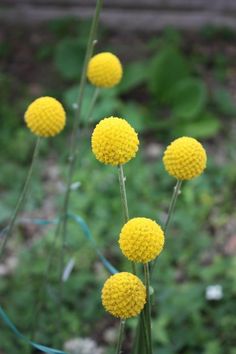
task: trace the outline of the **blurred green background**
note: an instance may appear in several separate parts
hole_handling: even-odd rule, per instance
[[[117,169],[99,164],[91,153],[90,138],[93,127],[103,117],[114,115],[126,118],[140,134],[141,146],[137,157],[125,166],[130,217],[143,216],[154,218],[163,225],[175,182],[163,169],[162,152],[172,139],[182,135],[190,135],[202,141],[208,153],[208,168],[202,176],[183,185],[164,251],[159,258],[153,284],[155,290],[153,298],[154,304],[153,334],[156,353],[161,354],[236,354],[236,301],[236,271],[235,192],[236,188],[235,121],[236,33],[226,28],[205,27],[197,33],[184,33],[168,27],[160,33],[143,35],[132,33],[126,36],[101,28],[94,52],[111,51],[119,56],[124,66],[124,77],[120,85],[111,90],[102,90],[89,125],[84,127],[79,137],[79,160],[74,179],[70,210],[85,219],[104,254],[119,270],[129,270],[130,266],[121,255],[117,242],[119,232],[123,223],[119,191]],[[42,141],[39,161],[35,169],[29,196],[21,217],[54,218],[60,211],[67,173],[69,137],[73,120],[73,104],[76,98],[88,33],[89,23],[66,18],[37,26],[33,30],[23,27],[10,28],[2,25],[0,48],[0,160],[1,164],[0,185],[0,220],[2,228],[6,225],[23,183],[31,158],[35,137],[26,129],[23,118],[27,105],[37,96],[50,95],[62,100],[67,112],[68,121],[65,131],[56,138]],[[42,226],[20,223],[17,227],[0,266],[0,294],[1,304],[18,328],[26,335],[45,345],[56,346],[75,338],[91,338],[95,343],[90,352],[98,354],[101,347],[105,354],[113,353],[118,321],[105,313],[100,300],[100,289],[108,275],[77,225],[70,222],[66,255],[66,260],[75,259],[75,266],[65,285],[64,303],[60,310],[62,315],[62,330],[58,331],[59,266],[60,240],[53,243],[55,226]],[[13,334],[0,320],[0,354],[37,353],[12,335]],[[223,293],[218,300],[210,299],[206,289],[213,285],[219,285]],[[130,353],[131,330],[136,326],[136,318],[129,321],[124,353]],[[94,88],[87,84],[83,112],[85,119]],[[69,351],[73,354],[88,353],[77,345]],[[45,273],[53,244],[50,270],[45,284]]]

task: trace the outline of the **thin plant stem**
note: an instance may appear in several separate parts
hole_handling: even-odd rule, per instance
[[[182,182],[182,180],[177,180],[177,182],[174,188],[170,203],[166,220],[164,224],[163,230],[166,235],[172,217],[174,212],[177,199],[180,193]],[[156,266],[157,258],[156,258],[152,265],[151,270],[151,274],[152,276],[155,266]]]
[[[124,175],[123,165],[118,165],[118,172],[120,189],[121,201],[123,210],[124,218],[125,223],[129,221],[129,212],[127,199],[126,188],[125,183],[126,179]],[[134,274],[136,274],[136,266],[134,262],[131,262],[133,275]]]
[[[152,338],[151,319],[151,311],[150,292],[150,280],[149,267],[148,263],[145,263],[144,266],[145,283],[146,287],[147,297],[147,302],[145,306],[145,311],[147,327],[148,336],[149,346],[149,354],[151,354],[153,353],[152,344]]]
[[[124,174],[123,165],[118,165],[118,172],[120,189],[121,201],[123,209],[124,219],[125,222],[128,222],[129,218],[129,213],[127,197],[125,181],[126,179]],[[140,324],[138,324],[138,332],[136,336],[135,341],[136,346],[138,346],[139,339],[141,338],[142,334],[140,330],[141,325],[144,331],[144,336],[146,348],[148,348],[147,326],[144,315],[143,311],[142,310]],[[132,270],[133,274],[137,274],[136,266],[134,262],[132,262]]]
[[[167,216],[164,226],[164,233],[166,233],[169,225],[170,223],[171,218],[175,209],[176,202],[179,194],[180,194],[180,189],[182,184],[182,180],[177,180],[177,182],[174,188],[174,189],[171,200]]]
[[[149,343],[148,330],[147,323],[144,312],[143,310],[141,313],[141,319],[140,321],[143,327],[144,335],[145,346],[146,350],[149,350]]]
[[[80,124],[81,118],[82,107],[85,89],[86,81],[87,69],[89,61],[92,55],[94,46],[96,42],[95,40],[98,24],[100,14],[103,3],[103,0],[97,0],[94,15],[92,21],[84,62],[81,77],[79,89],[78,98],[76,104],[75,117],[71,137],[69,160],[69,166],[64,199],[62,210],[61,220],[62,224],[62,243],[60,255],[59,276],[59,318],[62,309],[63,295],[64,289],[62,277],[65,261],[65,253],[67,238],[67,215],[68,211],[71,188],[72,180],[74,172],[76,165],[78,150],[78,132]],[[60,318],[59,323],[62,322]]]
[[[101,88],[97,87],[95,88],[94,88],[92,97],[90,101],[90,105],[89,106],[88,111],[83,119],[87,123],[83,125],[83,126],[79,131],[79,133],[77,137],[80,143],[83,139],[83,138],[88,139],[88,133],[90,139],[90,134],[91,134],[90,130],[90,126],[93,121],[93,113],[96,106],[97,101],[101,92]],[[83,155],[81,148],[80,149],[80,155]],[[79,145],[80,144],[78,144],[77,149]],[[78,154],[77,159],[79,156]]]
[[[145,282],[147,291],[147,303],[145,307],[145,312],[147,323],[148,328],[149,350],[149,354],[153,354],[152,343],[151,321],[151,312],[150,291],[150,279],[153,273],[157,260],[157,258],[153,263],[151,267],[151,271],[149,273],[149,265],[147,264],[144,265]],[[163,228],[164,232],[165,233],[166,233],[172,216],[175,209],[176,202],[179,194],[182,183],[182,181],[181,180],[177,180],[177,182],[173,192],[166,220]]]
[[[60,234],[60,230],[61,224],[60,220],[59,220],[50,249],[45,272],[43,279],[43,283],[41,287],[41,291],[39,293],[40,299],[37,303],[37,309],[35,317],[35,324],[38,323],[38,318],[40,314],[42,307],[44,303],[44,297],[46,289],[48,285],[49,280],[48,277],[52,259],[53,253],[54,248],[55,250],[55,244],[59,234]],[[92,97],[90,105],[88,114],[87,115],[87,120],[89,123],[89,120],[96,104],[98,97],[99,97],[100,89],[96,87],[94,90],[94,93]],[[33,333],[31,337],[33,338],[36,329],[34,325]]]
[[[134,346],[132,352],[132,354],[148,354],[149,348],[148,330],[145,315],[144,311],[145,310],[141,311],[140,317],[138,318],[138,322],[135,337],[134,342]]]
[[[124,221],[127,222],[129,219],[129,214],[127,198],[125,182],[125,178],[124,174],[123,165],[118,165],[119,180],[120,188],[121,200],[123,208],[124,217]]]
[[[101,9],[102,8],[103,0],[97,0],[95,12],[93,18],[87,46],[85,58],[81,77],[80,84],[79,92],[77,102],[77,108],[75,112],[76,116],[74,120],[73,128],[71,138],[68,175],[67,179],[66,188],[63,206],[62,216],[62,236],[63,234],[62,243],[62,253],[61,255],[60,278],[62,273],[64,265],[64,252],[66,245],[67,223],[67,216],[70,194],[72,179],[74,171],[76,165],[77,149],[77,135],[79,126],[81,119],[82,106],[85,88],[86,82],[87,69],[89,61],[92,55],[99,18]]]
[[[97,100],[99,96],[100,92],[101,89],[97,87],[94,90],[93,96],[92,97],[90,106],[88,112],[87,117],[87,121],[89,124],[92,120],[92,114],[94,110]]]
[[[140,316],[138,319],[138,322],[135,335],[133,348],[132,350],[132,354],[138,354],[139,347],[140,348],[140,350],[143,345],[142,340],[143,340],[143,336],[141,336],[142,331],[141,324],[142,326],[142,322],[140,320]],[[142,311],[141,314],[143,313]]]
[[[118,165],[118,172],[120,191],[122,208],[123,210],[124,220],[126,223],[129,219],[129,214],[127,198],[126,191],[125,182],[125,178],[124,174],[123,167],[122,165]],[[121,320],[120,327],[120,331],[118,343],[117,347],[116,354],[120,354],[121,352],[122,339],[124,331],[125,324],[125,320]],[[136,274],[135,264],[132,261],[132,269],[134,274]]]
[[[17,217],[21,209],[26,198],[33,171],[34,166],[38,155],[40,143],[40,137],[38,137],[36,141],[31,162],[22,191],[19,197],[15,208],[10,220],[9,224],[6,229],[5,234],[3,237],[3,241],[1,245],[0,252],[0,260],[2,256],[7,245],[7,243],[11,236],[17,219]]]
[[[122,352],[122,346],[124,334],[125,325],[126,321],[123,319],[120,320],[119,335],[117,344],[116,353],[117,354],[121,354]]]

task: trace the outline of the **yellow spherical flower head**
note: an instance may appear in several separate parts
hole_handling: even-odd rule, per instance
[[[146,289],[141,280],[136,276],[130,273],[126,272],[122,272],[114,275],[108,278],[103,287],[102,292],[102,303],[106,310],[114,316],[119,318],[124,319],[136,316],[141,312],[145,304],[146,300]]]
[[[200,175],[206,167],[207,157],[206,152],[201,143],[195,139],[190,137],[182,137],[173,141],[167,148],[164,153],[163,161],[165,168],[169,174],[173,176],[179,180],[189,180]]]
[[[45,137],[51,137],[56,135],[62,131],[65,125],[66,119],[66,115],[63,107],[59,101],[54,98],[50,97],[41,97],[32,102],[29,106],[25,114],[25,121],[28,127],[32,132],[38,136]]]
[[[95,86],[102,88],[110,88],[118,84],[122,77],[123,71],[121,63],[117,56],[109,52],[104,52],[96,55],[92,57],[88,65],[87,76],[90,82]]]
[[[154,259],[159,255],[163,248],[164,244],[164,234],[160,226],[154,221],[150,219],[142,217],[138,217],[130,220],[124,225],[121,231],[119,239],[119,244],[122,252],[130,261],[145,263],[149,262]]]
[[[97,160],[105,164],[109,164],[115,166],[121,164],[125,164],[135,156],[138,149],[139,143],[138,137],[135,131],[126,120],[120,118],[114,117],[105,118],[98,123],[93,132],[92,137],[92,150]]]

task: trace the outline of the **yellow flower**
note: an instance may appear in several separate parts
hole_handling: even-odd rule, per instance
[[[130,273],[126,272],[122,272],[114,275],[108,278],[103,287],[102,292],[102,301],[103,305],[107,311],[116,317],[124,319],[136,316],[140,313],[144,306],[146,301],[146,289],[141,280],[136,276]]]
[[[122,253],[130,260],[136,262],[146,263],[154,259],[159,255],[163,248],[164,244],[164,234],[160,226],[154,221],[150,219],[142,217],[138,217],[130,220],[124,225],[121,231],[119,239],[119,243]]]
[[[88,69],[87,74],[89,81],[95,86],[103,88],[110,88],[118,84],[122,77],[123,71],[122,66],[118,57],[113,54],[109,52],[104,52],[96,55],[92,57],[88,65]]]
[[[55,99],[51,97],[41,97],[32,102],[29,106],[25,114],[25,121],[29,129],[35,134],[42,137],[50,137],[54,136],[62,131],[65,125],[66,117],[64,109],[60,102]]]
[[[173,141],[167,148],[164,153],[163,161],[165,168],[169,174],[173,176],[179,180],[189,180],[200,175],[206,167],[207,157],[206,152],[201,143],[195,139],[190,137],[182,137]]]
[[[105,164],[115,165],[124,164],[131,160],[135,156],[138,149],[139,142],[137,134],[127,121],[123,119],[115,117],[108,117],[110,118],[105,118],[98,123],[93,132],[92,137],[92,150],[97,160]]]

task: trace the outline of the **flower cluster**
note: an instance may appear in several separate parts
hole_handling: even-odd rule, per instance
[[[146,301],[146,291],[145,287],[141,281],[138,277],[130,273],[126,272],[121,272],[109,277],[105,283],[102,290],[102,303],[106,310],[114,316],[120,318],[124,319],[136,316],[140,313],[144,306]]]
[[[35,135],[43,137],[52,137],[56,135],[62,131],[65,125],[66,121],[66,115],[63,107],[59,101],[54,98],[50,97],[41,97],[32,102],[29,106],[25,114],[25,121],[28,127]]]
[[[118,84],[122,77],[123,71],[122,66],[118,57],[113,54],[109,52],[105,52],[95,55],[89,62],[87,76],[90,82],[95,86],[102,88],[110,88]]]
[[[163,249],[164,243],[164,234],[160,226],[154,221],[150,219],[142,217],[138,217],[130,220],[124,225],[121,231],[119,239],[119,243],[121,250],[126,257],[130,260],[136,262],[146,263],[151,261],[157,257]]]
[[[189,180],[200,175],[206,167],[207,156],[205,150],[201,144],[196,139],[189,137],[182,137],[175,140],[169,145],[165,151],[163,159],[164,165],[168,173],[173,176],[179,180]]]
[[[92,150],[96,158],[101,162],[105,164],[115,165],[124,164],[131,160],[135,156],[138,149],[139,143],[138,137],[135,131],[125,119],[114,117],[110,117],[102,120],[98,123],[92,135]]]

